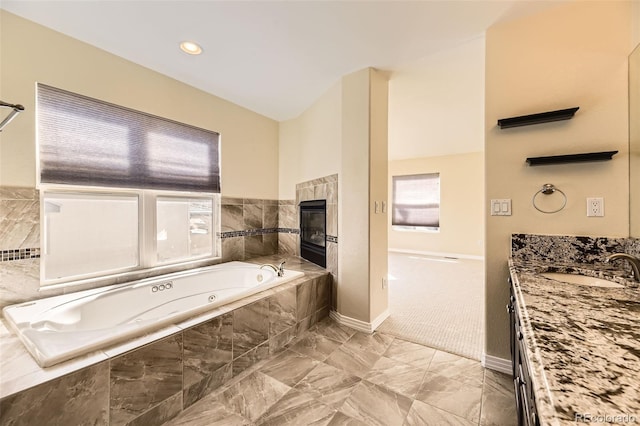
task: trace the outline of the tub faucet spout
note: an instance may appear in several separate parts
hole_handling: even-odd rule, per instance
[[[607,263],[613,260],[624,259],[628,261],[631,266],[633,273],[633,277],[636,282],[640,282],[640,259],[634,256],[630,255],[626,253],[615,253],[608,256],[605,260]]]
[[[268,267],[272,269],[276,272],[277,276],[280,277],[284,276],[284,269],[283,264],[284,266],[285,261],[283,261],[278,265],[280,266],[276,266],[272,264],[265,264],[261,265],[259,269],[264,269],[262,268]]]

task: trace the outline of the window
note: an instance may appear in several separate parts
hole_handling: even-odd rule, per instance
[[[393,176],[392,180],[393,184],[393,196],[392,225],[401,229],[430,230],[439,230],[440,188],[440,182],[439,173],[432,173],[428,174],[422,174],[399,176]]]
[[[45,266],[44,280],[54,280],[69,276],[82,276],[97,271],[107,272],[136,268],[139,264],[139,197],[135,194],[114,194],[97,192],[87,193],[59,192],[47,191],[44,198],[43,255]],[[118,227],[102,226],[111,219],[117,220]]]
[[[157,262],[164,263],[205,255],[211,255],[213,248],[213,241],[211,237],[213,229],[212,224],[212,199],[207,199],[168,197],[157,197]]]
[[[204,259],[218,256],[215,236],[219,228],[219,134],[39,84],[37,100],[37,123],[43,217],[43,257],[42,279],[43,285],[100,277]]]

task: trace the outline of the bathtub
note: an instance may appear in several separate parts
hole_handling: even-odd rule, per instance
[[[117,285],[38,300],[5,307],[3,313],[6,321],[41,367],[48,367],[75,357],[186,319],[217,307],[274,287],[305,274],[301,272],[286,270],[284,277],[278,277],[272,268],[260,269],[258,265],[236,261]]]

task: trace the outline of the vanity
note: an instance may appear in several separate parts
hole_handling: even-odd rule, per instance
[[[640,424],[640,288],[626,260],[604,261],[612,253],[628,253],[638,257],[640,253],[640,240],[632,238],[609,238],[513,234],[509,261],[511,296],[507,306],[511,320],[511,350],[519,425],[563,425],[589,423]]]

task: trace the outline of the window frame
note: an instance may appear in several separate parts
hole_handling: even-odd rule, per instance
[[[221,227],[221,197],[219,193],[214,193],[143,189],[104,187],[40,183],[38,187],[40,198],[40,230],[42,245],[40,268],[40,289],[44,290],[61,286],[69,286],[103,281],[113,279],[123,279],[149,273],[160,273],[168,269],[184,268],[206,261],[213,261],[220,260],[222,255],[219,235]],[[45,272],[47,245],[45,203],[47,194],[104,195],[134,195],[138,197],[138,266],[105,270],[85,274],[71,275],[62,278],[46,279]],[[211,200],[212,204],[211,254],[200,255],[173,261],[159,262],[157,254],[157,214],[156,205],[158,197],[190,199],[202,199]]]
[[[391,176],[391,183],[392,191],[391,222],[392,230],[396,231],[407,232],[439,233],[441,228],[441,193],[440,189],[441,179],[441,172],[423,172],[425,173],[401,174]],[[438,226],[416,225],[410,225],[394,224],[394,214],[396,202],[396,193],[395,178],[408,178],[413,176],[417,177],[420,176],[436,176],[438,184]]]

